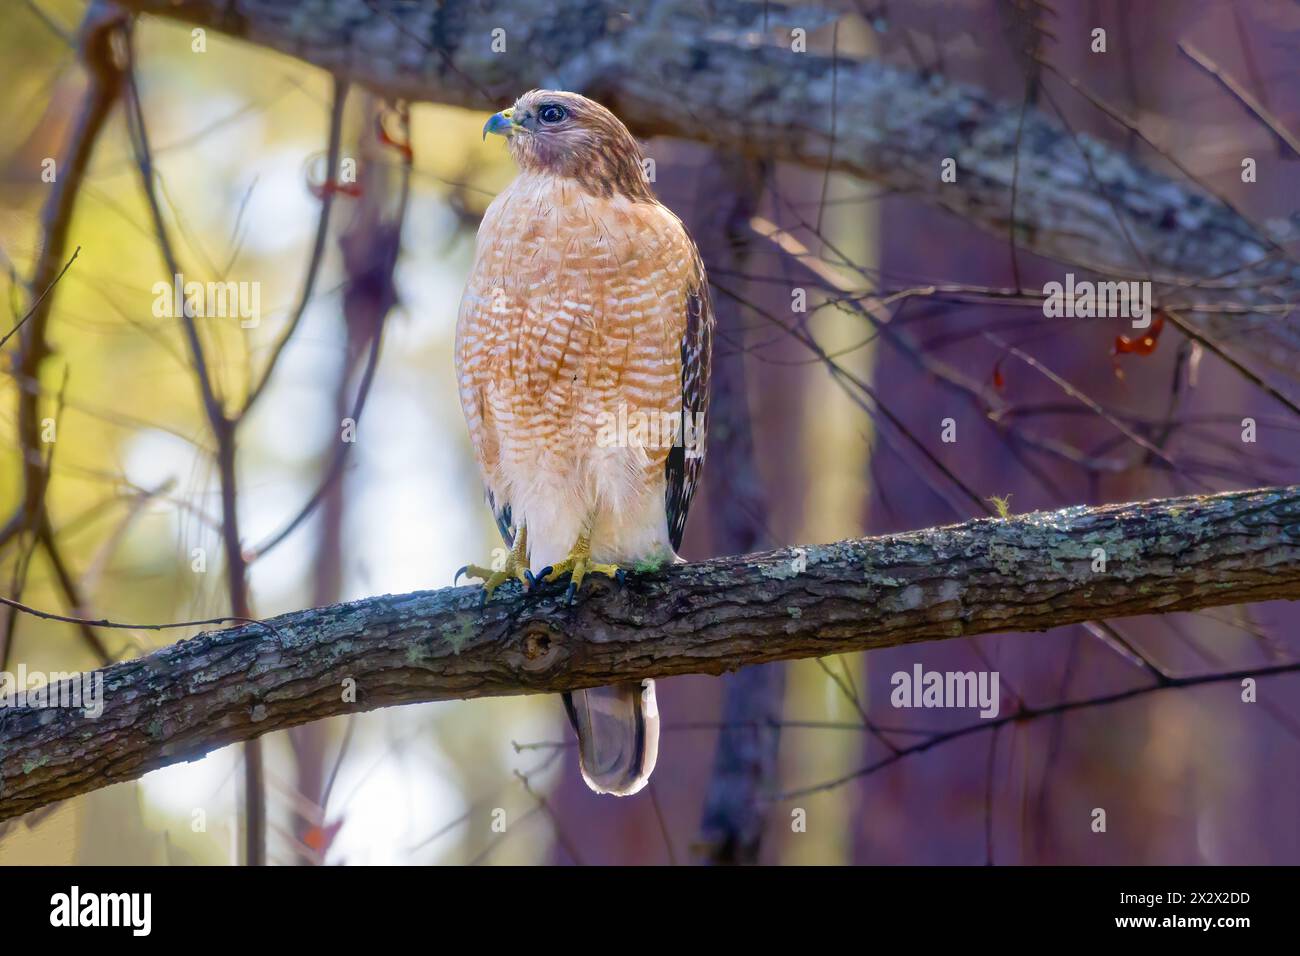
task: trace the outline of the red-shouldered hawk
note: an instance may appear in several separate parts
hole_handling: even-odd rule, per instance
[[[458,315],[456,355],[461,401],[491,507],[511,552],[503,569],[468,566],[464,571],[485,579],[485,599],[505,581],[570,576],[570,601],[589,572],[621,576],[620,567],[643,568],[675,560],[703,460],[713,320],[706,278],[697,249],[679,219],[653,197],[640,148],[626,128],[608,109],[578,94],[534,89],[488,120],[483,131],[505,135],[520,173],[490,205],[479,229],[476,255]],[[579,739],[580,763],[585,781],[596,792],[630,795],[645,786],[658,755],[658,718],[653,681],[566,693],[565,704]]]

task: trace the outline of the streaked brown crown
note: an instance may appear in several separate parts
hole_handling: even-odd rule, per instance
[[[619,119],[601,104],[575,93],[549,90],[532,90],[519,97],[514,104],[513,120],[521,127],[510,138],[510,150],[521,170],[551,173],[576,180],[592,193],[604,197],[619,194],[641,201],[654,201],[643,166],[643,155],[638,143]],[[557,107],[565,114],[557,121],[553,119]]]

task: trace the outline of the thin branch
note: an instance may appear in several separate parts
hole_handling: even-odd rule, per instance
[[[250,391],[239,417],[246,416],[264,393],[287,346],[297,330],[312,298],[323,257],[335,195],[339,164],[344,113],[349,85],[346,81],[335,78],[327,149],[326,178],[321,189],[321,204],[313,246],[298,304],[287,327],[275,345],[260,378]]]
[[[0,529],[0,548],[16,535],[29,534],[33,550],[40,542],[41,531],[50,525],[45,501],[50,477],[50,460],[40,453],[42,392],[39,385],[41,367],[50,353],[47,331],[54,299],[50,294],[78,256],[80,246],[60,269],[70,239],[71,223],[97,142],[122,91],[124,72],[114,53],[114,40],[127,20],[118,10],[106,4],[94,3],[88,10],[79,31],[80,55],[90,80],[61,162],[62,174],[56,179],[44,208],[42,218],[43,242],[30,287],[43,291],[13,331],[21,331],[13,373],[18,386],[17,421],[19,446],[22,450],[23,496],[13,516]],[[0,668],[11,650],[14,620],[10,615],[0,638]],[[88,628],[81,629],[99,660],[108,660],[104,649]],[[25,577],[31,551],[21,557],[15,569],[15,584],[20,586]],[[60,564],[57,552],[49,554],[58,571]],[[63,580],[65,592],[71,594],[69,579]]]
[[[13,335],[17,333],[36,312],[52,289],[63,277],[80,253],[82,247],[78,246],[73,252],[71,256],[50,284],[45,287],[29,309],[10,330],[0,340],[0,349],[4,346]]]
[[[854,780],[869,776],[905,758],[978,732],[998,729],[1008,724],[1019,724],[1046,717],[1105,706],[1130,700],[1163,690],[1232,682],[1300,672],[1300,661],[1176,678],[1160,684],[1137,686],[1120,691],[1079,700],[1066,701],[1040,708],[1023,707],[999,717],[980,721],[938,734],[834,780],[782,793],[774,799],[783,801],[795,799],[834,789]]]
[[[158,623],[131,623],[117,622],[107,619],[90,619],[82,617],[58,614],[35,608],[10,598],[0,596],[0,605],[4,605],[26,614],[42,619],[57,622],[113,629],[134,630],[169,630],[232,623],[239,623],[263,626],[274,632],[274,626],[258,619],[233,616],[223,616],[189,621]]]
[[[1261,122],[1283,143],[1291,150],[1295,157],[1300,158],[1300,138],[1291,132],[1257,99],[1241,84],[1225,72],[1207,56],[1194,47],[1181,41],[1178,45],[1180,51],[1211,76],[1239,101],[1243,106]]]

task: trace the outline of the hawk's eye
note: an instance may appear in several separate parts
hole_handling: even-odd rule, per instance
[[[557,124],[568,116],[566,108],[556,104],[547,104],[540,108],[537,115],[542,123],[550,125]]]

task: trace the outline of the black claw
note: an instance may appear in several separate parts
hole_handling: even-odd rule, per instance
[[[457,586],[460,577],[468,572],[468,565],[461,567],[455,574],[453,581],[453,586]]]
[[[479,603],[478,607],[482,608],[485,607],[489,596],[487,589],[485,588],[480,592]]]
[[[615,574],[615,579],[619,586],[624,586],[626,583],[626,573],[624,569],[618,568]]]
[[[566,591],[566,604],[573,605],[576,597],[577,588],[575,584],[571,582]]]
[[[548,565],[540,571],[537,575],[538,579],[544,579],[554,570],[553,566]]]
[[[524,569],[524,576],[530,589],[538,583],[538,578],[534,576],[530,569]]]

